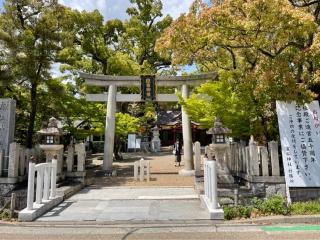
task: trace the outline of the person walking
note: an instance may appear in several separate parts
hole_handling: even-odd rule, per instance
[[[175,162],[175,166],[177,166],[177,163],[179,167],[180,165],[181,159],[181,155],[182,145],[179,139],[177,139],[174,145]]]

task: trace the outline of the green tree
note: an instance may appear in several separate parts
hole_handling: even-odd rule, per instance
[[[155,45],[156,41],[160,36],[164,29],[168,27],[172,21],[172,18],[168,15],[161,19],[159,19],[163,16],[162,11],[163,6],[161,0],[129,0],[134,5],[126,10],[130,18],[124,25],[126,30],[124,36],[124,50],[133,55],[134,59],[142,68],[142,73],[154,73],[158,70],[164,67],[168,67],[171,63],[170,58],[159,56],[159,54],[155,52]]]
[[[28,118],[27,124],[28,124],[26,140],[27,147],[32,147],[33,141],[34,129],[37,112],[38,102],[38,87],[50,78],[50,73],[51,65],[55,60],[56,54],[59,49],[62,36],[61,29],[61,25],[64,18],[65,8],[58,3],[57,0],[38,1],[26,0],[22,1],[18,0],[6,0],[4,3],[4,10],[0,16],[0,27],[1,31],[0,38],[0,46],[3,50],[0,57],[3,61],[1,63],[1,68],[5,68],[6,74],[10,75],[14,82],[29,91]]]
[[[227,85],[241,102],[238,107],[240,112],[245,111],[250,117],[250,133],[253,129],[256,135],[264,135],[268,138],[272,131],[272,126],[275,122],[275,100],[298,101],[311,101],[315,96],[311,88],[317,78],[318,61],[317,38],[317,26],[312,15],[303,9],[293,7],[288,1],[278,0],[272,0],[268,1],[260,0],[245,1],[241,0],[226,0],[224,1],[212,1],[212,5],[208,6],[201,1],[195,1],[189,13],[178,18],[165,32],[157,43],[157,50],[164,56],[172,55],[173,63],[179,65],[196,63],[201,71],[218,71],[221,81],[225,81]],[[316,39],[310,44],[313,35]],[[207,88],[208,95],[210,95],[209,88]]]

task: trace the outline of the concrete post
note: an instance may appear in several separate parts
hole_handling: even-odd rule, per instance
[[[184,109],[184,107],[182,107],[182,125],[183,135],[184,159],[184,171],[181,172],[182,176],[184,174],[188,175],[187,171],[188,172],[191,172],[192,175],[192,170],[194,170],[193,156],[192,145],[191,123],[187,114]],[[185,83],[182,87],[181,92],[182,92],[182,96],[184,99],[188,98],[188,87]]]
[[[50,198],[55,198],[56,196],[56,183],[57,167],[57,160],[55,159],[52,160],[52,164],[51,181],[51,187]]]
[[[43,166],[39,166],[39,168],[37,170],[37,176],[36,193],[36,204],[40,204],[42,203],[43,189],[44,172],[44,168]]]
[[[45,200],[49,200],[49,196],[50,180],[50,172],[51,168],[47,166],[46,165],[44,172],[44,184],[43,199]]]
[[[108,95],[107,110],[106,119],[105,134],[104,153],[103,167],[103,170],[108,171],[112,171],[113,155],[114,146],[115,128],[115,124],[116,102],[116,94],[117,88],[115,84],[113,84],[109,86]]]
[[[34,186],[35,168],[35,163],[30,162],[29,164],[28,177],[28,181],[27,204],[27,208],[28,210],[32,210],[33,209],[34,193]]]

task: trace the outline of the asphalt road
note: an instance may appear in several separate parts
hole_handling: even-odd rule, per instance
[[[284,228],[277,226],[266,229],[262,226],[250,225],[216,225],[208,223],[192,224],[155,224],[149,225],[145,224],[127,225],[82,225],[62,224],[53,226],[51,225],[37,225],[33,224],[15,225],[0,225],[0,239],[3,240],[60,240],[64,239],[73,240],[124,239],[210,239],[229,240],[233,239],[242,240],[249,240],[253,239],[262,240],[280,240],[284,239],[297,240],[305,239],[303,240],[320,239],[320,226],[298,226],[294,225]]]

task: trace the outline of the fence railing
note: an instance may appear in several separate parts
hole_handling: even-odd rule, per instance
[[[218,201],[217,182],[217,166],[216,161],[208,160],[204,162],[204,189],[205,197],[210,206],[211,209],[217,209],[218,207]]]
[[[57,160],[53,159],[51,163],[41,163],[36,165],[35,163],[29,163],[28,189],[27,200],[27,209],[32,210],[35,204],[41,204],[45,201],[56,197],[56,187],[57,165]],[[36,178],[36,200],[34,204],[34,190],[35,176]]]

